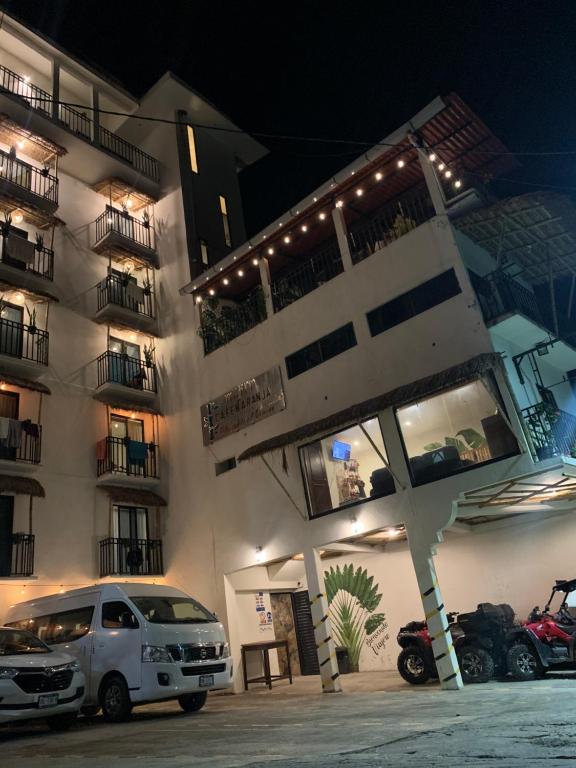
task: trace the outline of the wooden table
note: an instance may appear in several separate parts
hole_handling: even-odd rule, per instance
[[[256,683],[265,682],[271,690],[273,681],[284,679],[288,679],[292,685],[292,677],[289,648],[287,640],[276,640],[261,642],[249,643],[241,645],[241,653],[244,683],[244,689],[247,690],[250,683]],[[283,648],[286,654],[288,674],[271,675],[269,654],[269,650]],[[264,670],[264,675],[259,677],[249,679],[247,675],[246,653],[252,651],[256,651],[262,653],[262,658]]]

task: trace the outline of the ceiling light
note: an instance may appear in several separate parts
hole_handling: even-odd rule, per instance
[[[18,224],[23,222],[23,214],[19,212],[18,212],[14,214],[14,222]]]
[[[431,162],[435,162],[436,158],[437,160],[437,155],[433,152],[432,151],[429,155],[429,159]]]
[[[238,277],[243,277],[244,275],[244,271],[241,269],[237,270]]]
[[[255,558],[257,563],[262,563],[264,560],[264,554],[263,550],[261,546],[257,546],[256,549],[256,553]]]
[[[308,226],[304,224],[304,225],[301,226],[301,231],[305,233],[306,232],[308,231]]]
[[[355,190],[355,192],[358,197],[361,197],[363,194],[363,189],[359,188]]]
[[[438,166],[438,169],[441,171],[443,171],[445,167],[445,164],[441,162]]]
[[[404,426],[408,427],[412,425],[412,422],[410,421],[405,421],[404,424]]]
[[[388,536],[394,537],[400,534],[400,531],[396,528],[391,528],[387,529]]]
[[[225,286],[229,285],[229,279],[225,277],[222,281]]]
[[[398,160],[397,165],[398,168],[403,168],[405,164],[405,162],[403,159],[399,159],[401,160]]]
[[[19,149],[23,149],[26,143],[24,139],[17,141],[17,145]]]
[[[321,220],[325,220],[326,218],[326,214],[323,212],[321,212],[318,218]]]
[[[337,200],[335,204],[335,207],[338,208],[342,208],[344,203],[343,204],[343,200]]]
[[[382,180],[383,176],[383,173],[381,172],[377,172],[375,175],[375,179],[378,181]]]
[[[22,293],[17,293],[15,296],[15,300],[18,301],[22,301],[23,299],[24,298]]]
[[[130,209],[131,208],[133,207],[133,202],[129,197],[126,202],[126,207]]]
[[[268,255],[273,255],[274,253],[274,248],[270,247],[267,250]]]
[[[452,172],[450,170],[446,170],[445,174],[444,175],[446,179],[448,179],[452,176]]]
[[[283,241],[285,244],[289,244],[291,241],[291,240],[290,236],[286,235],[283,239]]]
[[[130,417],[130,419],[135,419],[135,412],[131,412]]]
[[[135,341],[136,339],[136,334],[134,333],[130,333],[129,338],[131,341]]]

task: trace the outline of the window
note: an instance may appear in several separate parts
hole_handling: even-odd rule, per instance
[[[51,653],[52,651],[42,642],[31,633],[20,629],[8,630],[4,629],[0,629],[0,656],[10,656],[40,653]]]
[[[414,485],[419,485],[446,477],[481,464],[518,453],[518,444],[502,414],[502,410],[481,380],[477,380],[407,406],[397,409],[397,416]]]
[[[234,456],[223,461],[215,463],[215,468],[216,476],[220,475],[233,469],[236,467],[236,460]]]
[[[209,266],[208,248],[207,244],[204,240],[200,240],[200,244],[201,262],[204,266]]]
[[[227,202],[225,196],[219,195],[220,209],[222,217],[224,232],[225,243],[228,247],[232,247],[232,242],[231,237],[227,207]]]
[[[102,628],[138,628],[139,624],[133,612],[126,603],[119,601],[112,601],[103,603],[102,608]]]
[[[304,478],[310,517],[316,517],[350,505],[381,497],[395,492],[394,480],[382,457],[387,458],[377,417],[299,448],[300,458]]]
[[[90,629],[94,610],[94,606],[87,606],[67,611],[26,619],[11,623],[11,625],[20,629],[26,629],[49,645],[77,640],[86,635]]]
[[[193,126],[187,125],[187,133],[189,152],[191,169],[194,173],[198,173],[198,168],[196,148],[195,137]]]
[[[183,624],[211,623],[217,621],[216,617],[212,614],[193,598],[181,596],[146,596],[138,597],[134,596],[130,598],[146,620],[152,623]]]
[[[450,269],[426,282],[367,313],[367,319],[371,335],[375,336],[418,315],[435,306],[461,293],[460,287],[454,270]]]
[[[288,378],[292,378],[328,360],[357,345],[353,324],[349,323],[287,357],[286,363]]]

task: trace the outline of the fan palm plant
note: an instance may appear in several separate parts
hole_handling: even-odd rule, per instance
[[[378,585],[373,584],[373,576],[368,576],[367,570],[358,567],[355,572],[352,564],[332,567],[325,574],[325,587],[330,610],[330,616],[333,635],[337,643],[347,648],[352,670],[357,671],[361,652],[367,633],[372,634],[381,621],[376,622],[383,614],[370,617],[381,601],[382,595],[378,593]]]

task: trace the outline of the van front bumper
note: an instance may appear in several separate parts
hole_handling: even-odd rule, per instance
[[[190,663],[176,663],[150,662],[142,664],[142,686],[137,690],[131,690],[130,695],[133,702],[173,698],[193,692],[225,689],[233,686],[233,661],[231,656],[217,661],[213,661]],[[212,677],[212,684],[201,684],[201,678],[203,683],[207,683],[208,676]]]
[[[54,692],[58,697],[57,703],[51,706],[39,706],[43,693],[26,693],[11,679],[0,680],[0,723],[42,718],[78,711],[83,701],[85,692],[84,683],[84,676],[78,672],[74,675],[68,688]]]

